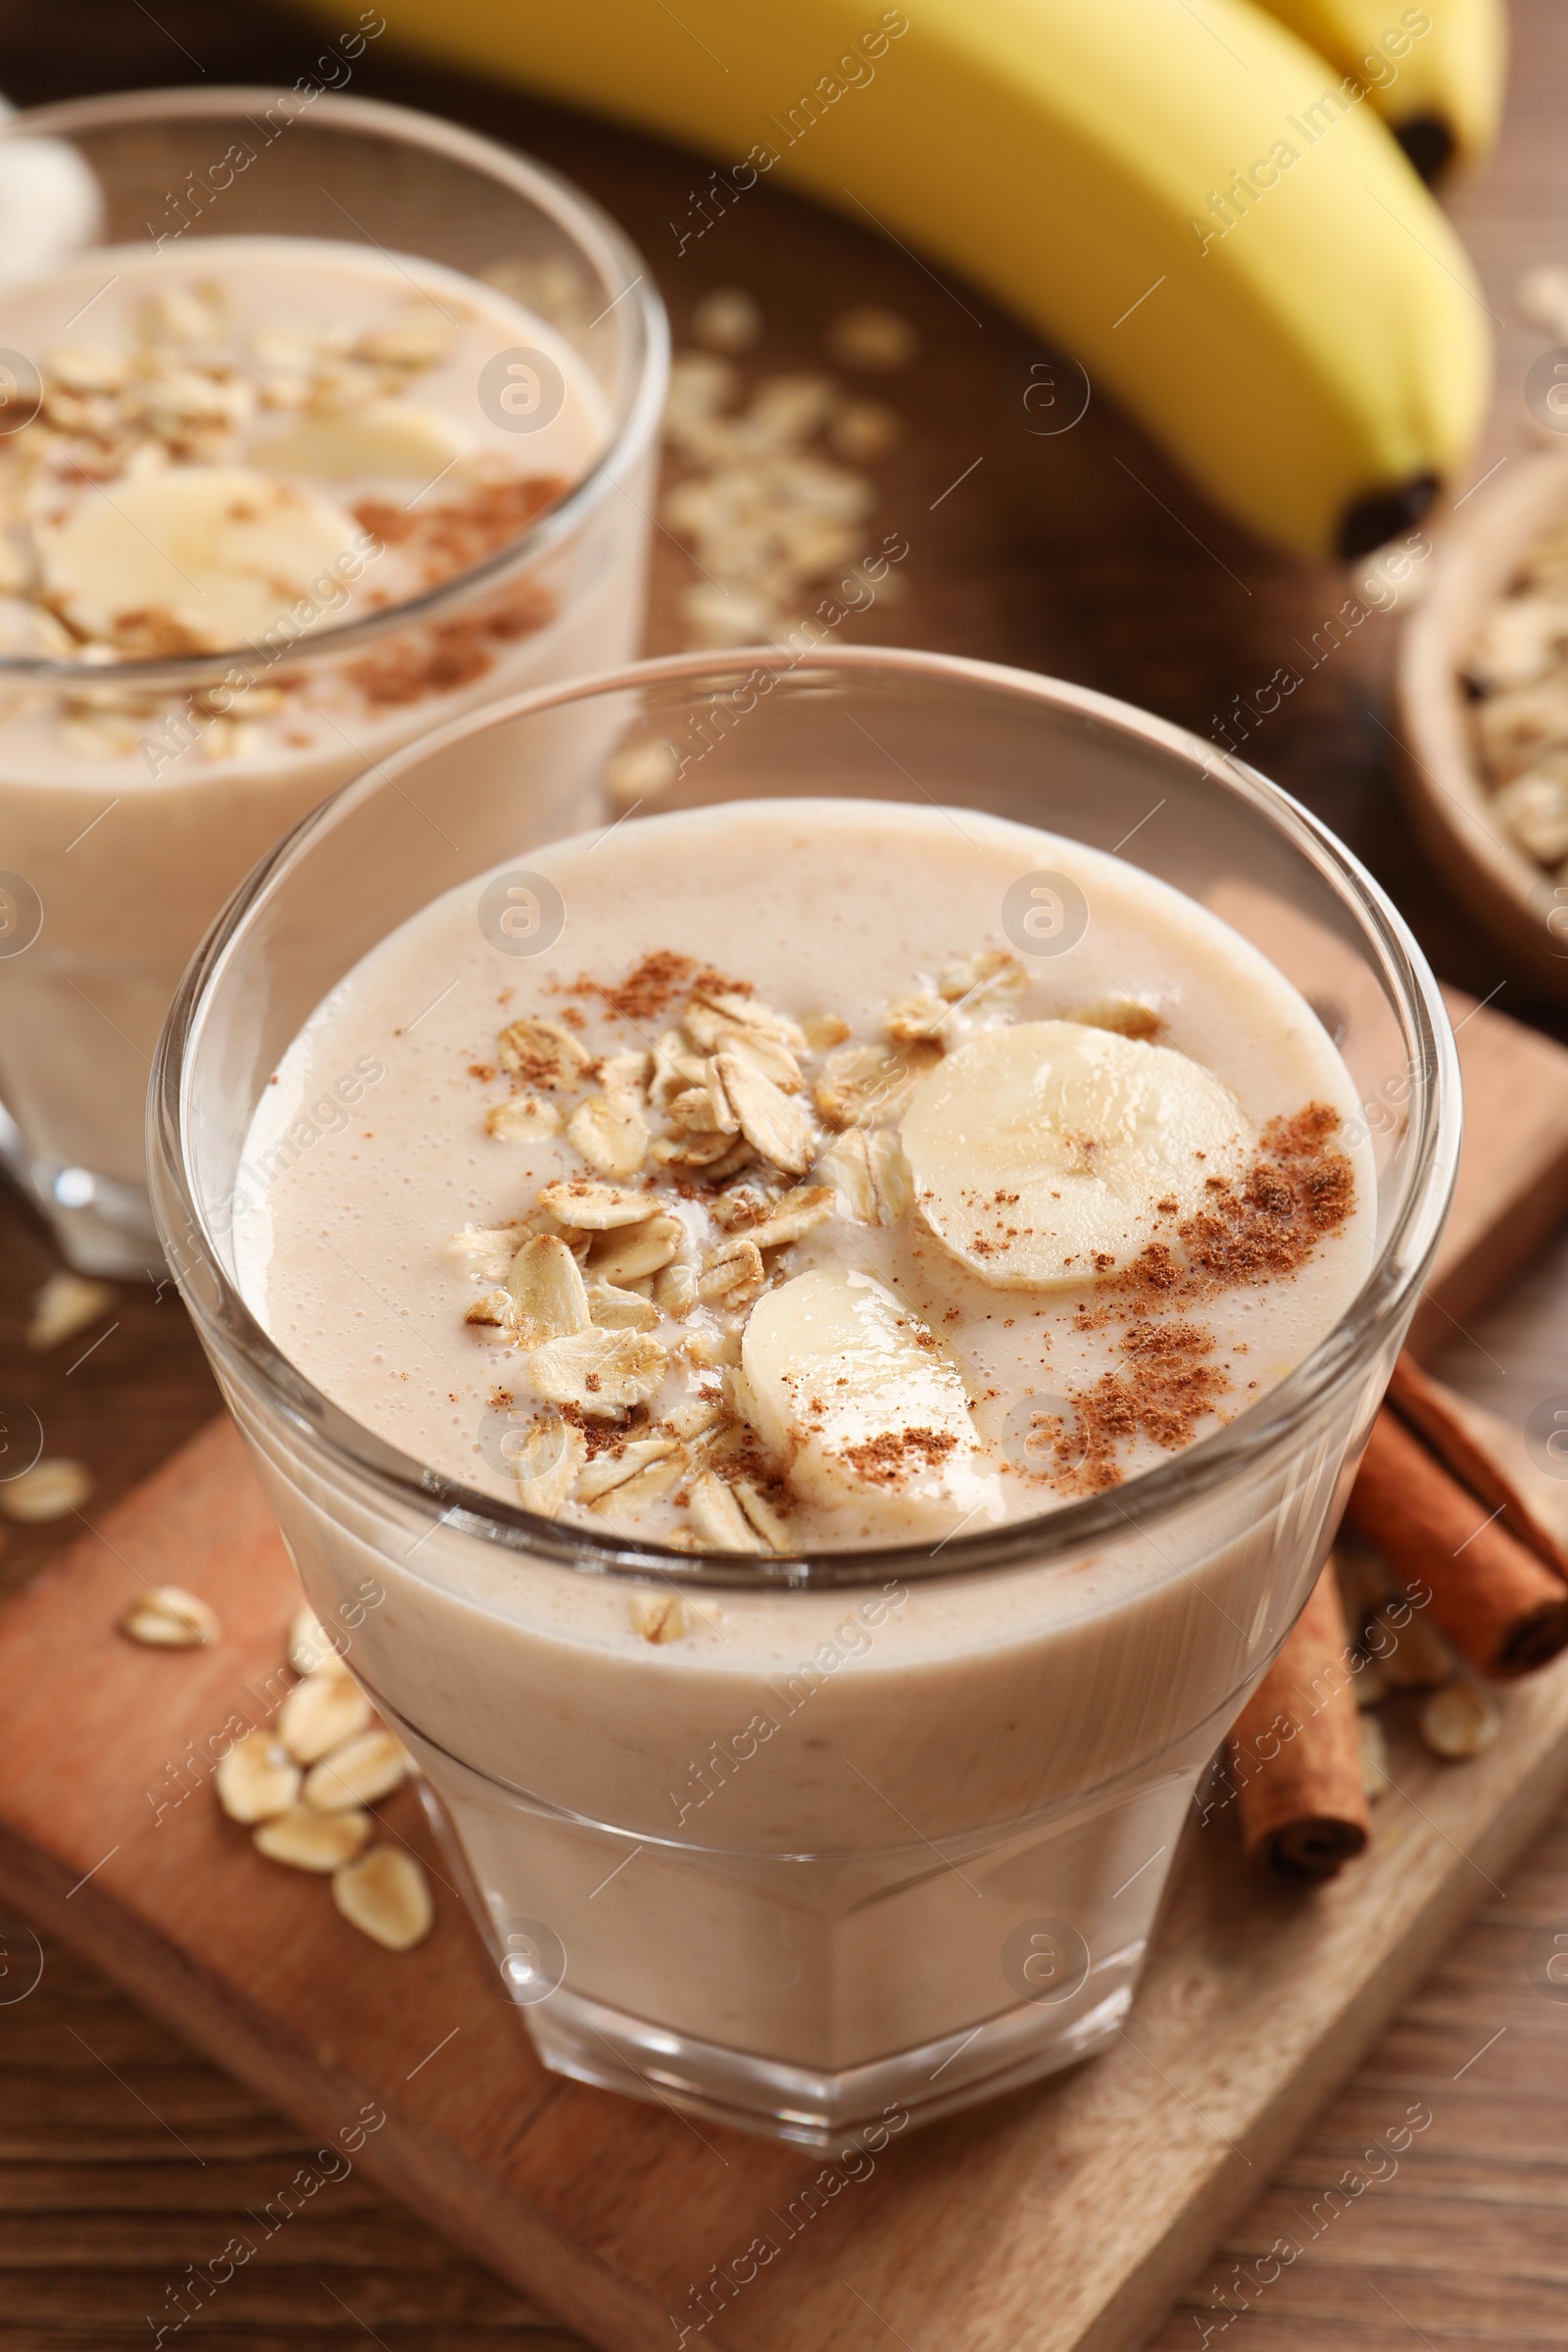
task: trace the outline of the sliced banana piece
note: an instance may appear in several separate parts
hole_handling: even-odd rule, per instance
[[[919,1214],[946,1249],[988,1283],[1009,1289],[1082,1283],[1130,1265],[1158,1234],[1169,1233],[1201,1204],[1209,1179],[1236,1180],[1248,1164],[1253,1139],[1247,1118],[1230,1091],[1206,1068],[1176,1051],[1071,1021],[1052,1020],[980,1033],[946,1057],[918,1083],[903,1120],[902,1135]]]
[[[84,636],[112,642],[131,637],[166,651],[224,651],[256,640],[289,614],[292,629],[325,615],[328,606],[311,594],[311,584],[356,550],[361,533],[353,518],[321,495],[243,467],[189,466],[121,479],[110,496],[89,485],[62,521],[38,524],[36,535],[44,588],[50,604]]]
[[[464,452],[463,445],[437,413],[408,400],[373,401],[354,410],[301,416],[254,440],[248,453],[251,464],[270,472],[333,481],[406,479],[429,483],[452,468]]]
[[[980,1465],[980,1443],[958,1369],[941,1344],[898,1298],[873,1277],[837,1265],[806,1273],[764,1294],[751,1313],[742,1342],[742,1364],[757,1428],[765,1442],[788,1462],[790,1486],[810,1500],[868,1507],[892,1533],[949,1529],[970,1515],[978,1522],[1003,1516],[1000,1481]]]

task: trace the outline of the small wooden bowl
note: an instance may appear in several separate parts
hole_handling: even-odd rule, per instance
[[[1560,1001],[1568,1002],[1568,883],[1559,883],[1514,842],[1494,814],[1473,741],[1463,663],[1487,608],[1505,590],[1521,558],[1545,523],[1568,504],[1568,451],[1516,458],[1435,532],[1425,596],[1403,624],[1395,679],[1400,715],[1400,785],[1419,839],[1439,871],[1510,968]]]

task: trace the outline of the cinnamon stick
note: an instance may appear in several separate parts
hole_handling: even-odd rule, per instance
[[[1485,1442],[1485,1415],[1432,1377],[1404,1350],[1396,1361],[1387,1399],[1464,1488],[1498,1514],[1502,1526],[1554,1571],[1568,1581],[1568,1547],[1516,1478]]]
[[[1231,1733],[1230,1752],[1245,1852],[1290,1876],[1325,1880],[1365,1847],[1372,1825],[1362,1783],[1361,1744],[1345,1615],[1331,1559],[1290,1636]]]
[[[1458,1482],[1397,1415],[1386,1409],[1378,1415],[1348,1505],[1347,1520],[1373,1544],[1408,1590],[1429,1592],[1432,1618],[1467,1660],[1487,1676],[1511,1678],[1536,1670],[1568,1646],[1568,1585],[1511,1534],[1495,1512]]]

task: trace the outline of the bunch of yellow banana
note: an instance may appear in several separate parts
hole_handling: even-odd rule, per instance
[[[1414,520],[1462,461],[1481,416],[1490,364],[1485,312],[1465,254],[1388,126],[1402,129],[1413,151],[1475,151],[1495,109],[1499,0],[589,0],[522,9],[513,0],[380,0],[392,37],[694,146],[712,163],[687,233],[766,177],[803,188],[985,287],[1082,363],[1096,388],[1119,400],[1218,505],[1265,536],[1310,554],[1359,555]]]
[[[1470,163],[1485,155],[1494,138],[1500,109],[1505,52],[1505,24],[1500,0],[1437,0],[1402,19],[1387,0],[1261,0],[1270,13],[1343,72],[1368,82],[1370,99],[1425,180],[1441,178],[1451,162]],[[1413,24],[1417,14],[1427,21],[1418,30]]]

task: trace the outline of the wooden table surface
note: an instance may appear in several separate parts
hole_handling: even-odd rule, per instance
[[[685,218],[694,168],[674,151],[394,58],[384,42],[366,51],[351,87],[442,112],[537,154],[586,186],[638,240],[661,281],[680,343],[695,300],[714,285],[750,286],[764,304],[766,368],[821,365],[825,319],[847,302],[884,302],[917,323],[923,358],[884,389],[907,424],[901,452],[881,469],[884,523],[909,539],[906,601],[852,625],[863,639],[915,643],[1061,673],[1152,708],[1200,731],[1285,662],[1306,671],[1303,685],[1253,736],[1249,755],[1336,827],[1392,890],[1442,975],[1563,1034],[1562,1016],[1525,997],[1417,859],[1392,789],[1391,622],[1373,616],[1316,667],[1301,657],[1347,591],[1342,577],[1260,551],[1204,508],[1135,430],[1097,400],[1075,431],[1041,439],[1024,430],[1013,370],[1036,341],[969,288],[945,291],[895,247],[763,187],[680,256],[668,221]],[[1380,2043],[1154,2340],[1166,2352],[1229,2337],[1237,2352],[1325,2352],[1330,2343],[1568,2345],[1568,2010],[1533,1990],[1523,1957],[1531,1929],[1568,1916],[1568,1809]],[[301,2158],[300,2132],[147,2021],[77,1957],[49,1944],[35,1990],[16,1998],[37,1965],[24,1928],[11,1927],[0,1956],[0,2352],[116,2352],[151,2342],[171,2286],[220,2250],[246,2207],[266,2204]],[[351,2177],[240,2274],[189,2334],[238,2352],[347,2352],[370,2339],[396,2352],[569,2345],[577,2340]],[[100,1345],[32,1357],[21,1339],[30,1295],[57,1261],[37,1223],[0,1191],[0,1394],[25,1395],[44,1419],[49,1452],[80,1456],[97,1476],[89,1520],[213,1412],[217,1398],[175,1294],[159,1269],[119,1291]],[[308,27],[252,0],[0,0],[0,87],[19,104],[119,86],[295,79],[318,48]],[[1522,376],[1544,340],[1518,318],[1513,287],[1528,263],[1568,258],[1568,23],[1559,0],[1514,0],[1515,61],[1502,152],[1453,203],[1501,322],[1494,414],[1476,474],[1526,446]],[[1507,1411],[1568,1382],[1568,1344],[1553,1360],[1506,1301],[1455,1342],[1449,1372],[1484,1376]],[[1418,2099],[1435,2119],[1393,2177],[1356,2198],[1330,2192],[1360,2152]],[[681,643],[674,598],[695,574],[672,540],[658,540],[650,651]],[[9,1530],[0,1582],[13,1587],[44,1561],[64,1530]],[[1261,2290],[1253,2264],[1285,2230],[1307,2250]],[[1544,1273],[1568,1299],[1568,1247]]]

